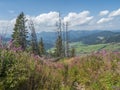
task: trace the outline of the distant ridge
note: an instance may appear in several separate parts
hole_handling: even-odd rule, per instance
[[[112,43],[112,42],[116,43],[120,42],[120,30],[112,30],[114,31],[110,30],[111,31],[107,30],[71,30],[67,33],[69,33],[69,41],[70,43],[77,42],[83,42],[81,43],[90,45],[95,44],[99,44]],[[56,32],[52,32],[42,31],[44,32],[37,33],[38,40],[42,37],[44,41],[46,48],[47,49],[48,49],[54,46],[56,44],[54,44],[56,40],[57,34],[56,36]],[[10,34],[6,34],[5,38],[3,35],[3,40],[5,41],[9,41],[11,38]]]

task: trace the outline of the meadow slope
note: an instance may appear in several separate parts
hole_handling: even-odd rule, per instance
[[[101,51],[102,50],[113,51],[117,52],[115,51],[120,51],[120,43],[113,43],[101,44],[87,45],[80,42],[73,42],[75,43],[71,43],[70,46],[76,49],[76,53],[77,55],[81,54],[85,54],[93,52]]]
[[[48,59],[49,60],[41,60],[42,58],[36,55],[17,50],[18,51],[12,50],[8,50],[0,49],[0,90],[107,90],[120,89],[120,52],[112,52],[102,51],[85,56],[81,56],[72,58],[61,59],[60,61],[56,62],[52,62]]]

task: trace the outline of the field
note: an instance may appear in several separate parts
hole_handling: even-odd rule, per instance
[[[79,55],[80,54],[84,54],[92,52],[96,52],[101,50],[114,51],[120,51],[120,43],[113,43],[103,44],[89,45],[82,44],[81,42],[74,42],[76,43],[71,43],[70,46],[75,48],[76,49],[76,53]]]
[[[44,60],[40,57],[23,51],[14,49],[8,50],[0,49],[0,90],[119,90],[120,88],[120,52],[110,52],[102,51],[85,56],[81,56],[72,58],[61,59],[60,61],[56,62],[52,62],[48,59],[49,60],[45,59]]]
[[[0,90],[120,90],[120,0],[35,0],[0,0]]]

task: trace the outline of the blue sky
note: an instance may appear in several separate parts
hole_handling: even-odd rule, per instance
[[[6,27],[8,27],[4,25],[8,25],[10,28],[12,30],[14,26],[15,20],[19,13],[23,11],[27,16],[28,19],[32,18],[35,22],[35,26],[38,32],[39,31],[46,30],[51,30],[56,28],[53,28],[56,21],[57,19],[58,12],[60,12],[64,21],[68,21],[71,23],[69,28],[71,29],[80,30],[111,30],[120,30],[120,0],[0,0],[0,32]],[[50,28],[51,26],[52,28]]]
[[[70,12],[80,12],[84,10],[90,10],[93,15],[98,13],[99,11],[107,9],[108,10],[112,11],[112,10],[120,8],[120,0],[0,0],[0,19],[9,19],[16,16],[17,15],[22,11],[26,13],[26,14],[33,15],[37,15],[41,13],[46,13],[52,11],[59,11],[64,15],[65,15]],[[13,13],[14,11],[14,15]]]

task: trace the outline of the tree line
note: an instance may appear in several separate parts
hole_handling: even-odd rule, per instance
[[[24,51],[29,51],[35,54],[40,56],[45,55],[46,55],[45,45],[44,44],[42,36],[39,41],[38,41],[35,29],[34,22],[31,20],[26,19],[25,15],[22,11],[18,16],[16,20],[12,35],[13,46],[16,47],[22,47],[20,48]],[[55,49],[53,54],[51,54],[55,57],[61,57],[59,58],[64,57],[75,56],[75,50],[76,49],[72,48],[70,53],[69,49],[68,38],[68,33],[67,29],[68,25],[67,23],[65,24],[61,22],[61,19],[59,15],[59,21],[58,21],[56,26],[58,27],[57,34],[57,38],[55,44]],[[28,34],[29,32],[28,31],[27,25],[29,28],[30,32],[30,39],[27,38],[29,37]],[[28,26],[27,24],[26,26],[26,22],[28,22]]]

